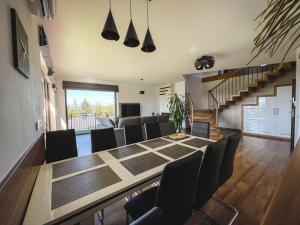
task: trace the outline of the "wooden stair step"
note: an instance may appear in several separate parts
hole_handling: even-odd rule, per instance
[[[226,104],[219,104],[219,108],[225,109],[230,107]]]
[[[241,100],[243,98],[239,95],[233,95],[231,96],[232,100],[237,101]]]
[[[195,115],[195,113],[193,118],[198,119],[212,119],[212,116],[210,114],[204,115]]]
[[[226,104],[228,105],[232,105],[235,104],[235,101],[231,99],[227,99],[229,100],[226,100]]]
[[[249,91],[256,91],[258,89],[258,85],[249,85],[248,88]]]
[[[220,140],[224,138],[224,136],[222,135],[210,135],[210,139],[215,140]]]

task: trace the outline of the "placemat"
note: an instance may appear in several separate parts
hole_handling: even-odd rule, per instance
[[[88,156],[80,157],[78,158],[52,165],[53,170],[52,175],[52,177],[53,179],[70,174],[76,172],[86,169],[94,167],[105,163],[104,162],[98,155],[90,155]]]
[[[51,209],[54,209],[64,205],[85,196],[121,181],[121,180],[118,176],[109,166],[107,166],[91,171],[87,172],[77,175],[52,183],[52,200]]]
[[[137,175],[144,172],[149,170],[166,163],[169,161],[153,153],[149,153],[134,158],[123,161],[121,163],[125,168],[129,170],[133,175]]]
[[[130,145],[128,146],[127,146],[111,150],[108,152],[111,154],[117,159],[119,159],[132,155],[137,154],[144,151],[146,151],[148,150],[138,145]]]
[[[169,141],[159,138],[160,139],[155,139],[147,141],[140,143],[141,144],[148,147],[153,149],[164,146],[165,145],[171,144],[173,142]]]
[[[181,142],[181,143],[192,146],[198,148],[200,148],[206,146],[211,143],[213,143],[212,141],[204,140],[196,138],[191,139],[186,141]]]
[[[158,151],[160,153],[170,157],[174,159],[177,159],[184,156],[189,154],[197,150],[191,148],[176,144],[176,145],[171,146]]]

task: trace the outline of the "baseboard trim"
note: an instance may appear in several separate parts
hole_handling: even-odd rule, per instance
[[[22,224],[31,195],[40,166],[44,163],[45,155],[45,145],[44,134],[40,134],[17,162],[14,166],[1,182],[0,185],[0,224],[13,225],[18,225]]]
[[[289,138],[278,137],[274,136],[264,135],[259,134],[255,134],[244,132],[241,133],[244,135],[258,137],[272,139],[286,141],[291,141],[291,139]]]

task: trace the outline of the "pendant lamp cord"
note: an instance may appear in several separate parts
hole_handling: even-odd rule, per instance
[[[131,0],[130,1],[130,18],[132,21],[132,11]]]
[[[109,5],[111,11],[111,0],[109,0]]]
[[[149,0],[147,0],[147,23],[149,29]]]

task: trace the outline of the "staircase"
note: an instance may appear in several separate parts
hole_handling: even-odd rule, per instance
[[[236,102],[241,100],[246,97],[251,93],[255,92],[263,87],[267,84],[273,82],[278,78],[284,75],[286,72],[295,70],[295,63],[284,63],[279,70],[279,64],[272,64],[264,66],[259,66],[249,67],[237,70],[225,79],[219,83],[216,87],[208,91],[208,110],[217,110],[222,112],[223,110],[227,109]]]
[[[208,91],[208,109],[195,109],[192,98],[189,92],[187,92],[187,98],[190,105],[189,121],[191,126],[194,121],[199,121],[210,122],[210,139],[219,140],[223,138],[223,135],[222,135],[218,125],[219,115],[222,111],[227,109],[238,101],[240,101],[251,93],[255,92],[269,83],[274,82],[278,78],[282,76],[289,71],[295,71],[295,62],[291,63],[286,63],[280,66],[279,64],[272,64],[264,66],[257,66],[244,68],[236,70],[232,74],[227,74],[225,79],[212,89]]]
[[[190,92],[187,92],[187,96],[186,96],[190,105],[190,111],[191,111],[189,115],[189,122],[192,128],[192,123],[196,121],[210,122],[210,139],[215,140],[219,140],[223,138],[223,134],[222,136],[220,129],[218,127],[217,123],[218,119],[215,117],[217,116],[214,110],[210,110],[206,109],[207,110],[201,110],[195,109],[192,98],[191,97]]]

